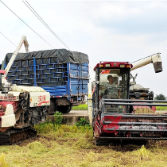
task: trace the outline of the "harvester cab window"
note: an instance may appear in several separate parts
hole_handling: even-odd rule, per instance
[[[115,99],[126,99],[127,97],[128,89],[127,84],[128,86],[128,72],[126,69],[125,71],[120,69],[100,69],[100,85],[99,94],[100,98],[104,97],[104,96],[108,98]]]
[[[108,99],[126,99],[128,98],[128,94],[129,74],[129,69],[100,69],[100,83],[99,88],[100,86],[99,92],[99,96],[101,100],[103,98]],[[121,105],[112,105],[108,104],[110,105],[105,105],[104,113],[108,112],[113,113],[122,113],[126,112],[126,107]]]

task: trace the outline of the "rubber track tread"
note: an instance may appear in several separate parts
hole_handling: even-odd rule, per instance
[[[12,130],[10,129],[5,132],[0,132],[0,145],[9,145],[16,144],[27,139],[34,137],[36,137],[37,133],[35,130],[30,127],[26,128],[20,129],[14,129]]]

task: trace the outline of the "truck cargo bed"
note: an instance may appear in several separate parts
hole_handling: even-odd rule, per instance
[[[12,66],[7,77],[14,84],[20,85],[39,86],[49,92],[52,98],[61,97],[67,97],[69,101],[73,101],[75,99],[80,100],[78,99],[83,99],[84,95],[87,95],[87,84],[89,81],[88,57],[84,54],[79,52],[74,52],[68,51],[64,49],[54,49],[56,50],[44,51],[33,52],[22,54],[18,54],[17,57]],[[7,54],[3,65],[5,68],[10,59],[11,54]],[[73,97],[73,100],[70,98]]]

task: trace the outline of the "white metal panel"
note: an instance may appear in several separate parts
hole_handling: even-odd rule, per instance
[[[15,115],[13,114],[5,116],[1,116],[1,127],[9,127],[14,126],[16,122],[15,117]]]
[[[49,106],[50,104],[50,93],[48,92],[30,92],[30,107],[43,106]]]
[[[20,92],[13,92],[11,91],[6,94],[5,94],[0,91],[0,100],[8,101],[6,100],[13,101],[19,101],[19,98]]]
[[[13,93],[13,96],[19,96],[20,94],[20,92],[10,91],[9,90],[8,95],[12,95]]]
[[[88,114],[90,125],[92,125],[93,113],[92,100],[92,82],[90,83],[88,83],[88,104],[87,102],[88,106]]]
[[[1,127],[10,127],[15,125],[16,121],[14,113],[13,106],[10,104],[8,104],[6,108],[5,115],[3,116],[1,116]]]

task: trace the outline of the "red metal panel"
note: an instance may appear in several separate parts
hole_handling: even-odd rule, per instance
[[[103,63],[99,63],[94,67],[94,71],[97,70],[95,69],[99,67],[99,65],[103,65],[104,68],[106,64],[110,64],[110,68],[120,68],[120,65],[126,65],[124,66],[129,65],[130,65],[130,69],[131,67],[132,69],[133,65],[127,62],[101,62]],[[106,66],[106,68],[107,68],[107,67]]]

